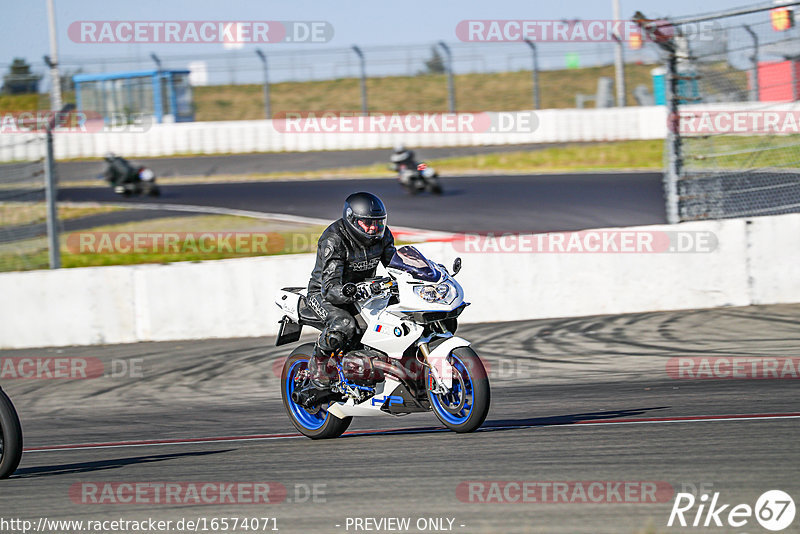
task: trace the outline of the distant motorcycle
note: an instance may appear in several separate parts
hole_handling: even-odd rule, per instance
[[[160,195],[160,190],[155,180],[155,174],[151,169],[144,167],[140,167],[136,172],[135,177],[124,182],[124,183],[114,186],[114,192],[121,195],[126,196],[138,195],[142,194],[155,197]]]
[[[405,164],[398,164],[398,182],[411,194],[416,194],[425,191],[439,195],[443,192],[436,170],[423,162],[419,162],[415,168],[411,168]]]
[[[22,453],[23,441],[20,422],[16,411],[9,397],[0,388],[0,479],[7,478],[13,474],[20,462]]]

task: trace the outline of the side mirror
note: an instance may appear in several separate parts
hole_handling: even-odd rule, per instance
[[[455,276],[461,269],[462,265],[462,261],[460,257],[457,257],[454,261],[452,271],[453,276]]]

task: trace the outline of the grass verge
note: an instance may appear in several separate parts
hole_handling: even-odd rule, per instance
[[[531,71],[521,70],[512,72],[460,74],[454,77],[455,88],[462,111],[504,111],[530,109],[532,104]],[[367,82],[370,109],[374,111],[446,111],[448,107],[447,83],[445,75],[420,74],[416,76],[397,76],[369,78]],[[360,81],[356,77],[330,80],[274,83],[270,86],[272,112],[277,113],[292,111],[361,111]],[[193,88],[196,121],[241,120],[259,120],[263,118],[263,86],[259,84],[199,86]],[[542,108],[575,108],[577,94],[596,94],[599,77],[614,77],[614,65],[572,69],[546,70],[538,73]],[[49,109],[48,94],[29,95],[0,95],[0,113],[42,110]],[[632,91],[640,84],[652,88],[651,71],[655,65],[626,64],[627,105],[636,105]],[[63,94],[64,102],[75,102],[74,90]]]
[[[61,261],[64,268],[143,264],[164,264],[178,262],[193,262],[224,259],[306,253],[315,251],[319,237],[326,226],[242,217],[215,215],[200,215],[187,217],[168,217],[137,222],[96,227],[91,229],[62,234],[60,239]],[[47,241],[44,237],[0,245],[0,271],[20,271],[48,268]]]

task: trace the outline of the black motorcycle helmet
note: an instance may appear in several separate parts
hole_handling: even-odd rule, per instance
[[[387,214],[384,204],[377,196],[366,192],[360,192],[349,195],[345,200],[342,217],[347,230],[356,240],[365,245],[381,240],[385,233]]]

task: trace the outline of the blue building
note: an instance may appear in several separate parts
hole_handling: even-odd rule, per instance
[[[81,74],[73,76],[76,93],[76,106],[79,111],[94,112],[102,115],[107,122],[113,117],[128,116],[138,114],[154,118],[157,123],[194,121],[194,112],[191,87],[189,83],[189,70],[150,70],[148,71],[132,71],[96,74]]]

